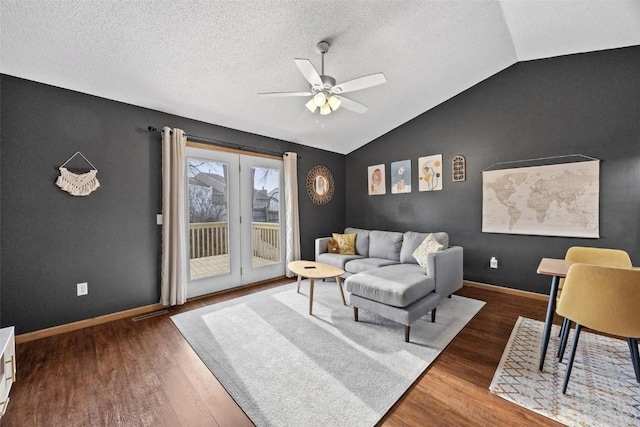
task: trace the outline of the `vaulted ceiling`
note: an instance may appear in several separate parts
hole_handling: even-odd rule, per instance
[[[337,1],[200,1],[172,0],[124,1],[70,0],[0,0],[0,69],[2,73],[257,134],[347,154],[518,61],[522,61],[640,44],[640,1],[635,0]],[[325,72],[340,82],[382,71],[388,83],[348,94],[351,99],[370,107],[363,115],[342,108],[325,117],[308,111],[303,97],[258,98],[258,92],[307,91],[310,87],[294,63],[294,58],[308,58],[320,72],[320,57],[314,46],[323,39],[332,44],[325,58]]]

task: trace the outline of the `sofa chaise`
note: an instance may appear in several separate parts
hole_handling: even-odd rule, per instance
[[[463,248],[458,246],[449,247],[449,238],[446,232],[424,233],[408,231],[404,233],[387,231],[361,229],[348,227],[343,233],[348,234],[355,234],[355,254],[327,253],[330,237],[317,238],[315,242],[315,261],[339,267],[345,271],[344,287],[354,310],[354,319],[358,322],[358,309],[360,308],[405,325],[405,341],[409,341],[410,325],[421,317],[431,312],[431,321],[435,322],[436,309],[442,299],[448,297],[463,286]],[[413,255],[415,250],[428,238],[437,240],[441,249],[421,257],[422,267]]]

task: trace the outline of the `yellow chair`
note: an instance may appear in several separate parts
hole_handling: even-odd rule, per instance
[[[629,255],[624,250],[590,247],[573,246],[568,249],[565,256],[565,260],[582,263],[607,266],[622,267],[631,267],[632,265]],[[561,362],[565,351],[571,326],[571,322],[565,318],[562,323],[560,331],[560,343],[558,350],[557,357]],[[564,279],[559,280],[558,295],[558,300],[562,293]]]
[[[574,337],[563,385],[562,394],[566,393],[568,383],[577,347],[581,329],[585,327],[608,334],[625,337],[628,343],[637,382],[640,383],[640,358],[638,350],[638,338],[640,338],[640,275],[640,269],[630,268],[612,267],[579,263],[571,266],[566,277],[563,290],[556,310],[558,314],[576,323]]]

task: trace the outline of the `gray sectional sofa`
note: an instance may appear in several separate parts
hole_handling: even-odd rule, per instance
[[[449,238],[447,233],[443,232],[432,233],[443,247],[440,251],[429,254],[427,260],[427,268],[422,268],[412,255],[414,251],[429,234],[409,231],[404,233],[353,228],[346,228],[344,234],[356,234],[355,255],[327,253],[327,245],[330,237],[315,239],[315,261],[339,267],[345,271],[344,287],[349,296],[349,303],[354,307],[354,319],[358,321],[358,308],[372,312],[405,325],[405,341],[409,341],[410,325],[421,317],[431,311],[431,321],[435,322],[436,308],[442,299],[448,297],[463,286],[463,248],[458,246],[449,246]]]

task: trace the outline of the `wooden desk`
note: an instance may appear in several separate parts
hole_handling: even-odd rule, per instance
[[[311,316],[313,303],[314,281],[316,279],[323,279],[335,277],[338,285],[343,305],[346,305],[340,276],[346,272],[339,268],[329,265],[312,261],[306,261],[300,260],[298,261],[293,261],[288,264],[289,269],[298,276],[297,285],[297,291],[299,294],[300,288],[301,277],[310,279],[309,313]]]
[[[552,276],[551,286],[542,340],[539,366],[539,370],[542,371],[548,346],[554,313],[555,313],[557,294],[558,293],[559,279],[566,277],[569,268],[574,262],[562,259],[542,258],[537,270],[537,274]]]

